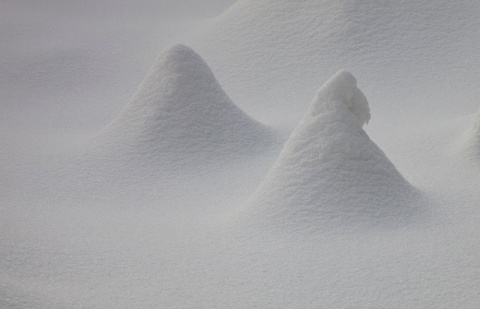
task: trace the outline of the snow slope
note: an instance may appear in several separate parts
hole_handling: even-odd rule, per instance
[[[343,229],[362,223],[371,226],[378,224],[394,225],[411,217],[411,203],[416,193],[376,144],[371,141],[361,127],[370,120],[370,110],[365,96],[357,87],[356,79],[349,72],[341,70],[328,80],[318,91],[309,109],[291,135],[274,165],[250,201],[249,211],[265,217],[268,221],[298,230],[301,226],[306,224],[305,228],[325,228],[326,223],[330,228],[335,224],[340,224]]]

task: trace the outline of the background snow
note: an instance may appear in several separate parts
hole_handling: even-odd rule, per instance
[[[0,306],[19,308],[112,307],[305,307],[470,308],[478,306],[480,280],[478,251],[480,185],[478,163],[466,154],[460,139],[474,122],[479,100],[479,1],[403,1],[379,4],[375,1],[284,1],[278,0],[240,1],[227,9],[234,1],[95,1],[6,1],[2,2],[0,25],[0,106]],[[310,235],[242,228],[228,220],[257,188],[279,153],[273,150],[227,166],[176,170],[161,174],[155,168],[131,166],[136,173],[115,172],[105,177],[75,160],[79,144],[106,125],[125,105],[162,48],[179,41],[193,47],[210,66],[228,95],[242,110],[287,136],[300,120],[317,88],[341,67],[347,68],[358,78],[359,86],[369,99],[372,119],[366,130],[408,181],[430,197],[431,222],[417,223],[404,228],[363,231],[356,234],[331,229]]]
[[[345,0],[339,1],[289,1],[275,0],[241,0],[212,22],[211,28],[201,34],[192,47],[204,56],[216,73],[221,83],[235,102],[243,102],[254,111],[265,106],[290,110],[293,102],[298,104],[297,118],[302,115],[320,81],[325,81],[340,68],[345,68],[354,73],[375,110],[398,112],[401,105],[450,113],[460,113],[452,104],[439,104],[445,100],[455,102],[473,110],[473,102],[479,95],[476,89],[478,78],[468,72],[476,72],[480,65],[476,52],[478,45],[471,40],[479,38],[479,3],[474,1],[419,1],[386,2]],[[380,104],[387,97],[391,104]],[[258,112],[260,118],[266,108]]]

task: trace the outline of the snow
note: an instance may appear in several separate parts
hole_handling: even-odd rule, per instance
[[[476,115],[474,120],[469,128],[465,132],[461,139],[462,145],[460,148],[465,152],[472,157],[474,162],[478,160],[478,156],[480,153],[480,109]]]
[[[480,20],[480,1],[417,1],[229,0],[149,0],[23,1],[3,0],[0,17],[0,308],[361,308],[478,308],[480,275],[478,131]],[[316,89],[325,83],[309,106]]]
[[[116,156],[123,151],[128,161],[140,156],[139,160],[146,160],[145,156],[156,157],[163,162],[157,163],[170,165],[179,162],[186,164],[193,159],[195,164],[204,164],[208,161],[230,161],[270,149],[274,143],[273,133],[240,110],[229,98],[218,83],[213,73],[200,56],[187,46],[178,44],[167,48],[162,54],[131,100],[120,114],[92,140],[95,147],[107,148],[107,157]]]
[[[304,228],[324,228],[331,220],[343,228],[357,225],[360,221],[366,220],[368,226],[388,222],[392,225],[408,218],[414,210],[410,205],[415,197],[415,192],[377,145],[371,141],[361,126],[370,120],[370,112],[367,100],[364,95],[357,87],[357,82],[351,73],[341,70],[328,80],[318,91],[309,109],[289,138],[273,167],[257,190],[250,202],[251,212],[259,212],[275,223],[287,226],[292,225],[297,230],[304,224],[309,224]]]
[[[240,0],[215,19],[201,32],[193,31],[190,45],[202,54],[215,71],[220,81],[235,102],[245,102],[243,108],[259,119],[268,113],[268,119],[285,119],[285,115],[291,115],[292,121],[299,121],[320,81],[325,81],[342,67],[355,73],[372,102],[392,102],[388,106],[382,103],[374,107],[383,111],[399,113],[400,107],[415,106],[417,111],[423,109],[450,114],[459,113],[454,104],[443,104],[439,102],[455,102],[465,105],[472,110],[477,107],[472,103],[479,98],[476,86],[480,81],[472,72],[480,70],[480,64],[476,51],[478,44],[471,41],[480,37],[480,5],[479,1],[415,0],[385,2],[344,0],[340,1],[313,0],[302,1],[266,0]],[[291,108],[293,102],[299,106],[294,112]]]

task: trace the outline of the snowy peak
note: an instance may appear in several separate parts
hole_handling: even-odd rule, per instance
[[[159,58],[157,64],[165,74],[169,74],[182,73],[191,77],[195,77],[195,72],[204,72],[210,70],[207,64],[203,60],[197,53],[187,46],[182,44],[175,44],[166,48],[165,50]]]
[[[357,87],[357,82],[354,76],[350,73],[344,70],[340,70],[319,89],[314,99],[310,109],[310,115],[313,116],[320,114],[344,110],[346,106],[350,112],[356,116],[361,126],[370,120],[370,111],[367,99]]]
[[[217,81],[212,71],[199,55],[187,46],[181,45],[173,45],[164,51],[129,103],[110,125],[101,132],[99,140],[114,152],[122,153],[122,148],[130,156],[145,155],[177,161],[200,160],[219,160],[247,154],[271,147],[273,141],[271,131],[247,115],[232,102]]]
[[[375,221],[380,224],[387,218],[396,221],[404,219],[409,202],[416,194],[416,190],[412,188],[386,156],[370,139],[361,126],[370,119],[368,102],[363,94],[356,86],[356,81],[352,74],[342,70],[336,74],[320,88],[310,108],[289,138],[273,167],[250,200],[250,211],[262,218],[273,217],[274,222],[298,225],[299,221],[313,224],[333,222],[341,222],[354,225],[361,221]]]
[[[376,156],[380,158],[388,169],[396,173],[396,170],[383,153],[368,137],[361,127],[370,120],[370,112],[368,102],[364,95],[357,87],[355,77],[345,70],[341,70],[335,74],[318,90],[309,110],[304,116],[302,120],[290,137],[291,145],[295,145],[295,149],[305,149],[321,158],[326,162],[340,162],[344,160],[368,160]],[[307,139],[310,143],[304,143]]]
[[[187,106],[201,103],[218,105],[222,102],[232,105],[229,98],[224,92],[219,84],[210,68],[197,53],[185,45],[177,44],[167,48],[158,59],[154,67],[133,98],[133,102],[140,105],[151,104],[155,104],[159,108],[166,109],[170,111],[181,110]]]

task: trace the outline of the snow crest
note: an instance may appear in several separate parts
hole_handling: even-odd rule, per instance
[[[272,145],[272,135],[268,129],[247,115],[232,102],[217,81],[209,66],[189,47],[182,45],[173,45],[165,50],[130,102],[111,124],[102,131],[96,140],[104,148],[111,149],[110,153],[125,152],[128,156],[157,157],[170,161],[209,160],[214,161],[241,156],[267,148]]]
[[[372,142],[362,127],[370,118],[368,101],[356,85],[356,79],[348,72],[342,70],[337,73],[319,89],[310,108],[291,135],[274,165],[250,200],[248,209],[262,218],[271,217],[275,222],[295,227],[302,226],[298,221],[309,222],[313,225],[335,221],[349,224],[368,221],[382,224],[388,221],[400,222],[410,215],[409,203],[418,193],[401,175],[379,147]]]

